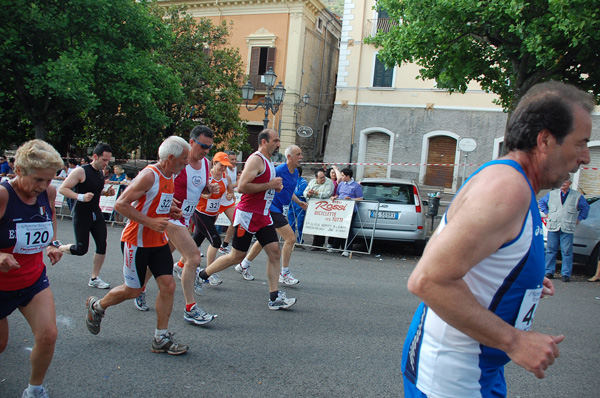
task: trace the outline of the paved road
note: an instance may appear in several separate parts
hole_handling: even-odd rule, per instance
[[[351,259],[323,252],[296,250],[292,258],[294,273],[302,281],[298,286],[285,289],[290,297],[298,297],[298,304],[288,311],[268,311],[264,254],[259,257],[252,268],[257,280],[246,282],[231,268],[220,274],[224,282],[220,287],[208,288],[199,301],[207,311],[219,313],[219,318],[205,327],[190,326],[183,321],[183,300],[179,283],[170,327],[179,341],[191,345],[188,354],[178,357],[151,353],[149,348],[155,325],[153,307],[148,314],[137,311],[130,302],[108,309],[100,335],[92,336],[84,326],[86,297],[93,294],[102,296],[105,292],[87,287],[92,254],[81,257],[67,257],[48,271],[56,302],[59,333],[55,356],[46,380],[51,397],[285,397],[402,397],[402,379],[399,373],[399,360],[407,327],[419,301],[406,291],[406,281],[417,260],[409,248],[390,244],[375,246],[373,256],[355,256]],[[599,397],[598,344],[600,340],[600,284],[585,282],[583,276],[576,275],[572,284],[557,283],[557,296],[545,299],[536,316],[535,331],[566,334],[567,338],[561,345],[561,355],[544,380],[538,380],[514,364],[506,368],[510,397]],[[0,398],[19,397],[28,380],[28,355],[34,340],[21,314],[15,313],[9,317],[11,332],[8,348],[0,357]],[[120,227],[109,228],[109,251],[102,277],[114,285],[122,282],[119,241]],[[70,220],[59,221],[59,237],[64,243],[73,240]],[[156,295],[156,285],[152,281],[147,291],[151,303]]]

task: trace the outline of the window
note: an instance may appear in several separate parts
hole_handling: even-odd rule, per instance
[[[376,54],[375,60],[373,80],[373,87],[392,87],[393,80],[394,74],[394,68],[386,68],[384,64],[380,60]]]
[[[250,79],[257,90],[266,90],[266,85],[261,81],[261,77],[271,67],[275,70],[275,57],[276,49],[273,47],[251,47],[250,74]]]

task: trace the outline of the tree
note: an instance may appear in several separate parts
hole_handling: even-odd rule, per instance
[[[101,139],[126,143],[130,147],[140,142],[140,134],[155,133],[169,120],[157,104],[176,101],[181,95],[178,78],[167,68],[157,62],[154,51],[169,43],[172,32],[155,16],[148,12],[148,2],[125,0],[13,0],[0,6],[0,35],[5,39],[0,49],[0,85],[2,113],[10,115],[20,114],[21,118],[30,120],[35,128],[35,137],[45,139],[48,126],[56,128],[54,136],[67,135]],[[65,116],[85,119],[86,123],[74,123],[86,127],[82,132],[62,131]]]
[[[554,79],[573,84],[596,95],[600,94],[600,57],[597,44],[600,40],[600,3],[596,0],[532,0],[528,1],[510,0],[379,0],[376,6],[385,8],[393,20],[398,21],[387,33],[381,32],[365,41],[382,48],[378,57],[389,66],[405,63],[415,63],[421,66],[419,77],[423,79],[435,79],[438,87],[453,92],[466,92],[468,82],[475,81],[485,90],[499,95],[499,104],[506,110],[512,110],[519,99],[530,87],[539,82]]]
[[[176,135],[186,136],[194,125],[202,123],[210,127],[215,133],[215,142],[221,149],[226,145],[230,149],[246,149],[247,132],[239,114],[239,106],[242,102],[240,87],[243,76],[242,61],[237,49],[228,47],[229,27],[225,21],[219,25],[214,25],[210,19],[206,18],[195,19],[185,12],[186,7],[171,7],[167,9],[159,7],[154,10],[165,22],[174,33],[173,42],[161,52],[159,57],[162,64],[175,72],[181,81],[183,93],[183,101],[165,103],[162,108],[172,121],[166,126],[165,135]]]

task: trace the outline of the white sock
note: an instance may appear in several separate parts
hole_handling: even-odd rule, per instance
[[[241,264],[242,268],[246,269],[250,266],[251,262],[252,261],[250,261],[245,258],[244,259]]]
[[[287,274],[289,271],[289,267],[282,267],[282,275]]]
[[[105,309],[101,307],[100,302],[100,300],[98,300],[94,303],[93,307],[96,311],[103,314],[105,311]]]
[[[167,329],[156,329],[155,332],[155,337],[157,340],[161,340],[163,335],[165,335],[167,333]]]
[[[41,385],[33,385],[29,384],[28,387],[29,392],[33,393],[38,391],[42,389],[44,387]]]

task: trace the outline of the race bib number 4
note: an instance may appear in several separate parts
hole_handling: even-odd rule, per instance
[[[530,289],[526,290],[521,305],[515,324],[515,328],[526,331],[530,330],[532,326],[532,322],[541,297],[542,291],[542,287],[535,289]]]
[[[183,202],[182,207],[182,211],[183,217],[187,219],[191,218],[192,215],[195,209],[198,202],[196,201],[194,202],[187,199],[186,198]]]
[[[156,214],[168,214],[170,211],[171,206],[174,194],[172,193],[162,193],[161,195],[159,204],[156,210]]]
[[[13,250],[13,253],[26,254],[32,254],[41,252],[47,247],[53,235],[53,230],[52,221],[47,222],[33,223],[22,223],[16,224],[16,243]]]

